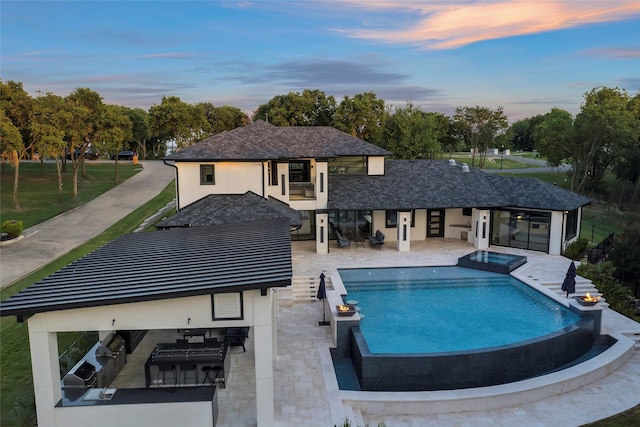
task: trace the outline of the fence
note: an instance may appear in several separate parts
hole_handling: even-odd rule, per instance
[[[613,245],[614,233],[610,233],[607,237],[596,246],[588,251],[587,256],[589,263],[594,264],[599,262],[605,260],[607,256]]]

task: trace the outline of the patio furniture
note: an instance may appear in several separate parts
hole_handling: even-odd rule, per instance
[[[245,339],[248,338],[249,331],[249,327],[231,327],[226,329],[225,336],[225,342],[230,346],[242,346],[244,352],[246,352],[245,343]]]
[[[346,237],[342,236],[338,231],[334,231],[339,247],[346,247],[350,245],[350,240]]]
[[[382,246],[384,243],[384,239],[385,237],[383,233],[378,230],[377,230],[375,234],[376,235],[370,236],[368,237],[371,247],[376,247],[380,250]]]

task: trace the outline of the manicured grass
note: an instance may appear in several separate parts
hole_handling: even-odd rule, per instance
[[[25,229],[86,203],[122,182],[142,170],[142,166],[124,162],[118,164],[118,173],[119,181],[115,181],[114,162],[92,162],[86,161],[86,168],[88,179],[83,178],[80,170],[78,174],[78,195],[77,199],[72,199],[73,181],[72,165],[67,163],[67,171],[63,173],[63,196],[60,202],[58,198],[58,193],[56,165],[52,162],[21,162],[19,170],[19,183],[18,198],[21,209],[20,213],[14,210],[13,195],[13,188],[14,168],[5,163],[2,168],[0,187],[0,215],[1,221],[10,220],[21,220]]]
[[[0,322],[0,416],[5,417],[11,409],[15,397],[29,391],[33,388],[27,323],[18,323],[15,317],[1,317]],[[143,206],[133,212],[98,236],[16,283],[0,292],[0,298],[3,300],[50,275],[84,255],[100,247],[123,234],[132,232],[147,218],[153,215],[175,197],[175,186],[172,182],[164,189],[162,193]],[[80,333],[74,334],[58,334],[59,353],[63,352],[73,342],[79,337]]]
[[[535,169],[543,166],[520,162],[505,158],[501,160],[500,156],[487,156],[483,168],[480,170],[486,170],[490,169],[495,170],[501,169],[501,165],[503,170],[516,169]],[[454,154],[451,158],[455,159],[457,164],[467,163],[471,167],[478,167],[480,159],[476,155],[475,162],[475,166],[472,166],[472,159],[469,154],[463,155],[458,155]],[[443,159],[449,159],[449,156],[444,156]]]

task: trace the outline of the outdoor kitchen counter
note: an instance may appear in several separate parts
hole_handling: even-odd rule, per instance
[[[210,373],[209,382],[201,368],[208,366],[221,366],[220,378],[224,381],[228,374],[230,365],[228,356],[227,345],[223,342],[212,342],[208,343],[193,343],[187,344],[161,343],[157,345],[145,363],[145,378],[147,387],[174,385],[176,383],[163,384],[158,371],[160,365],[174,365],[176,375],[182,385],[211,385],[213,378]],[[195,369],[196,376],[187,381],[182,371],[187,368],[191,370]]]
[[[98,399],[88,398],[89,394],[103,389],[74,390],[66,389],[62,389],[62,398],[55,407],[82,406],[113,405],[150,403],[200,402],[210,402],[217,400],[216,389],[215,385],[210,387],[197,387],[155,388],[117,389],[110,399]]]

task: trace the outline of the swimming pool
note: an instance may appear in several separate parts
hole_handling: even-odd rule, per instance
[[[337,358],[350,357],[362,390],[410,391],[415,390],[441,390],[495,385],[533,377],[569,363],[591,350],[594,338],[594,319],[577,314],[508,275],[456,267],[412,267],[379,269],[340,269],[339,273],[347,291],[346,299],[356,300],[365,318],[360,321],[337,322],[338,347],[332,353]]]
[[[535,338],[561,330],[578,322],[580,317],[568,309],[512,277],[507,275],[458,267],[416,267],[410,268],[368,269],[348,269],[339,271],[350,300],[356,300],[365,316],[359,326],[372,353],[428,353],[477,349],[510,344]]]

